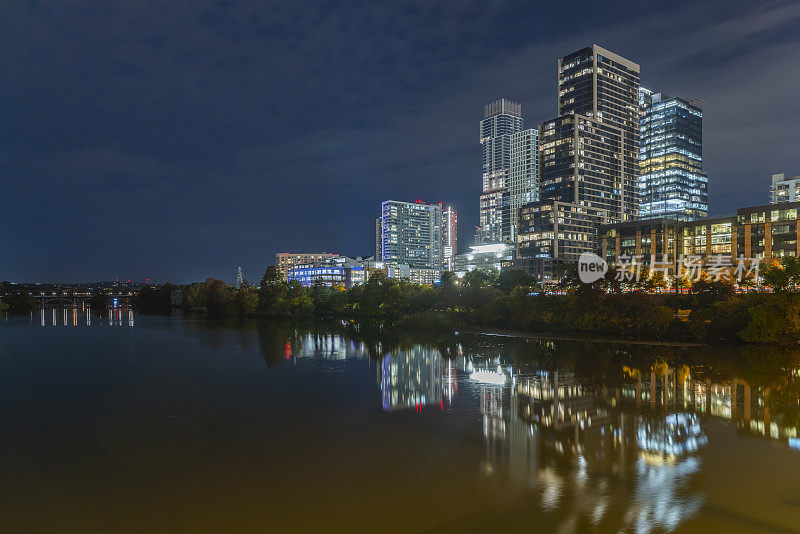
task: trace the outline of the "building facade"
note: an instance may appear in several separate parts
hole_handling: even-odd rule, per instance
[[[702,111],[695,101],[691,102],[640,88],[641,117],[640,126],[640,173],[638,181],[640,196],[640,218],[672,218],[685,221],[707,217],[708,211],[708,179],[702,168]]]
[[[289,271],[294,267],[311,265],[323,263],[337,256],[337,254],[327,253],[276,253],[275,264],[282,276],[284,280],[288,281],[289,277]]]
[[[517,257],[526,259],[543,258],[558,258],[566,260],[577,261],[582,253],[595,251],[597,247],[597,228],[609,220],[608,210],[565,202],[553,201],[526,204],[520,211],[520,225],[517,249]]]
[[[515,247],[508,243],[483,243],[474,245],[470,247],[470,252],[457,255],[454,259],[454,265],[453,270],[460,278],[467,272],[477,269],[482,270],[495,270],[499,271],[511,265],[514,258]]]
[[[511,154],[509,174],[509,192],[510,242],[516,242],[518,233],[519,215],[520,208],[525,204],[539,200],[538,133],[538,129],[527,129],[511,135]]]
[[[441,204],[426,204],[421,201],[407,202],[389,200],[382,202],[380,228],[380,261],[391,264],[405,264],[412,268],[441,270],[442,266],[443,217]]]
[[[639,215],[639,200],[637,180],[639,172],[638,146],[639,142],[639,65],[597,45],[592,45],[561,58],[558,63],[558,118],[544,122],[539,133],[540,199],[565,202],[606,210],[611,221],[618,222],[633,220]]]
[[[296,280],[306,287],[317,285],[328,287],[335,287],[340,286],[346,289],[350,289],[354,286],[363,284],[368,280],[370,272],[366,265],[360,258],[356,259],[338,255],[331,258],[323,259],[304,265],[296,265],[289,270],[288,281]]]
[[[364,284],[364,271],[362,267],[349,267],[332,264],[323,264],[319,265],[311,265],[294,267],[290,269],[288,277],[289,281],[296,280],[305,287],[310,287],[315,285],[319,285],[327,287],[335,287],[340,286],[345,289],[350,289],[355,285]]]
[[[680,221],[673,219],[652,219],[607,225],[601,228],[599,252],[608,263],[617,263],[633,256],[640,256],[641,264],[648,265],[653,257],[659,263],[673,265],[682,257],[697,256],[704,265],[713,257],[719,256],[734,267],[740,259],[756,258],[763,262],[769,262],[787,256],[800,256],[800,225],[797,218],[800,210],[800,201],[742,208],[738,209],[736,215],[688,221]]]
[[[773,204],[788,202],[792,202],[800,200],[800,176],[788,178],[784,173],[772,174],[772,182],[770,190],[770,202]]]
[[[452,270],[453,259],[458,250],[458,240],[457,236],[458,232],[458,220],[457,211],[451,207],[443,208],[442,215],[442,248],[443,268],[446,270]]]
[[[509,241],[511,237],[509,174],[511,162],[511,137],[523,129],[523,124],[521,104],[502,99],[484,106],[484,114],[479,126],[479,137],[482,150],[482,193],[480,199],[480,219],[481,233],[480,238],[492,241]]]

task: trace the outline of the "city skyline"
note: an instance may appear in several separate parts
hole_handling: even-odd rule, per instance
[[[221,7],[199,7],[188,15],[176,7],[164,12],[118,7],[90,14],[64,6],[45,8],[4,6],[11,30],[5,34],[8,68],[15,82],[3,89],[4,117],[0,160],[5,168],[2,248],[13,252],[0,267],[0,279],[19,281],[78,281],[119,278],[187,281],[228,274],[244,264],[247,278],[256,280],[278,251],[335,250],[352,256],[371,253],[375,204],[387,198],[444,200],[459,212],[460,242],[468,246],[477,217],[479,155],[474,148],[475,109],[500,97],[522,102],[525,124],[531,128],[554,116],[556,58],[594,42],[642,65],[641,83],[686,98],[704,98],[704,170],[709,176],[710,216],[728,213],[741,206],[768,203],[771,174],[798,172],[790,121],[797,87],[796,33],[789,31],[800,19],[800,6],[780,2],[753,6],[745,2],[700,6],[678,3],[655,16],[643,6],[604,16],[587,9],[569,35],[557,27],[558,13],[531,9],[515,25],[536,15],[538,34],[506,38],[484,51],[477,49],[494,38],[490,25],[511,7],[496,6],[485,21],[475,22],[478,5],[467,4],[405,37],[409,46],[378,77],[368,79],[370,52],[378,42],[398,43],[376,29],[354,41],[342,31],[309,19],[294,23],[290,11],[260,17],[237,38],[249,46],[242,50],[224,28],[233,13]],[[340,65],[346,73],[323,80],[299,67],[290,82],[274,87],[267,75],[287,66],[262,52],[257,27],[270,22],[288,28],[297,23],[303,37],[313,36],[305,52],[324,50],[325,37],[354,45],[364,60]],[[156,16],[183,21],[216,36],[209,46],[180,33],[170,36],[163,25],[129,24]],[[408,14],[392,18],[394,24],[409,26],[429,17],[416,5]],[[58,20],[73,29],[63,36],[49,30]],[[454,43],[431,47],[427,33]],[[426,78],[446,65],[454,67],[450,74]],[[244,68],[237,61],[247,59],[262,68]],[[207,60],[184,54],[209,50]],[[146,25],[147,36],[128,30]],[[670,36],[674,27],[685,29],[678,38]],[[353,81],[360,89],[347,96]],[[475,43],[464,54],[463,42]],[[219,74],[209,67],[218,60]]]

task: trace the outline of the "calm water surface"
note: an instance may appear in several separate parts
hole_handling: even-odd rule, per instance
[[[309,325],[256,322],[223,324],[188,318],[140,316],[125,311],[97,316],[78,311],[48,310],[31,318],[0,319],[0,528],[1,532],[272,532],[284,531],[485,532],[509,529],[537,532],[800,532],[800,354],[774,349],[690,349],[465,336],[434,337],[385,332],[339,323]]]

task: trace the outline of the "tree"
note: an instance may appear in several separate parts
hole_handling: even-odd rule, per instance
[[[460,282],[457,276],[454,272],[447,271],[442,274],[439,290],[438,301],[439,299],[439,310],[446,311],[458,307],[459,295],[459,288]]]
[[[521,286],[529,287],[535,284],[535,278],[525,271],[518,269],[505,269],[499,273],[497,285],[499,289],[506,293],[510,293],[514,289]]]
[[[800,259],[793,256],[788,256],[772,262],[765,270],[763,274],[764,282],[776,292],[782,292],[797,291],[800,286]]]
[[[474,288],[480,288],[492,286],[497,286],[498,274],[496,269],[485,270],[483,269],[474,269],[471,271],[466,272],[462,280],[463,287]]]
[[[221,280],[210,278],[204,283],[201,293],[205,296],[205,304],[209,315],[218,316],[222,316],[229,312],[232,299],[231,289],[226,283]]]
[[[244,282],[236,291],[235,301],[237,313],[241,316],[251,316],[255,314],[258,304],[258,296],[257,292],[250,288],[248,283]]]
[[[275,265],[271,265],[267,267],[264,275],[261,280],[260,284],[261,288],[277,284],[284,281],[283,276]]]

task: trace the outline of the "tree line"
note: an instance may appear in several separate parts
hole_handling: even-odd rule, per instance
[[[403,279],[387,278],[377,272],[367,283],[350,288],[317,286],[304,287],[297,281],[284,281],[276,267],[270,265],[258,286],[243,285],[237,289],[215,279],[180,287],[170,284],[141,290],[135,305],[143,312],[167,311],[172,308],[172,295],[179,291],[184,309],[202,311],[213,316],[284,318],[310,318],[324,316],[365,319],[400,327],[427,330],[435,329],[496,328],[565,335],[595,336],[711,342],[800,343],[800,262],[795,258],[786,258],[767,267],[762,278],[771,291],[739,291],[732,281],[702,279],[676,292],[655,292],[667,285],[663,277],[655,276],[627,283],[618,281],[610,274],[592,284],[580,283],[575,270],[565,272],[559,286],[549,289],[543,288],[532,276],[520,270],[470,271],[460,281],[454,273],[444,272],[439,285],[423,286]]]

